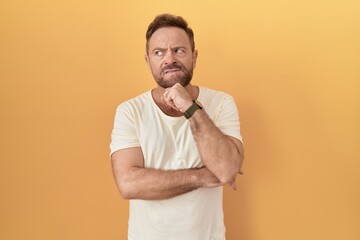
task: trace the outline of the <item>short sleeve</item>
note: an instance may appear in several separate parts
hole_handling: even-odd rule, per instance
[[[228,95],[225,95],[221,105],[220,110],[215,120],[215,123],[218,128],[226,135],[234,137],[238,139],[242,142],[243,142],[243,140],[240,131],[240,124],[238,112],[237,107],[234,100],[232,96]]]
[[[135,123],[135,119],[134,112],[129,104],[123,103],[117,107],[114,122],[114,126],[111,134],[110,155],[118,150],[132,147],[136,147],[140,146],[139,140],[137,134]]]

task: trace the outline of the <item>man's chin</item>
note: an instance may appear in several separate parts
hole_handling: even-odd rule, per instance
[[[187,86],[190,82],[191,81],[186,79],[180,78],[165,78],[161,80],[157,80],[158,85],[164,88],[169,88],[173,86],[177,83],[180,83],[183,87]]]

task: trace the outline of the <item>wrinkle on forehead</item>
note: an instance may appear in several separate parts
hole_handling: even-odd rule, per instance
[[[153,49],[158,48],[169,49],[179,47],[183,47],[191,50],[191,46],[189,38],[185,31],[183,29],[176,27],[164,27],[155,31],[153,35],[151,37],[149,41],[149,48],[150,52]]]

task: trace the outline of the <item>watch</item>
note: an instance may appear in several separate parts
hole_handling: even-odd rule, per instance
[[[203,107],[201,103],[197,100],[195,100],[197,99],[193,100],[193,103],[184,113],[185,118],[188,119],[194,114],[196,110],[201,109],[203,109]]]

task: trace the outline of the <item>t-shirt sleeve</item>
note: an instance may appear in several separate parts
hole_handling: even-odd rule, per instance
[[[242,143],[243,141],[240,131],[240,124],[238,112],[236,104],[232,96],[228,95],[226,95],[223,100],[220,110],[215,121],[215,123],[220,130],[226,135],[234,137],[238,139],[239,139]]]
[[[140,146],[135,125],[135,116],[130,105],[125,103],[123,103],[117,107],[114,122],[114,126],[111,134],[110,155],[119,150],[132,147],[136,147]]]

